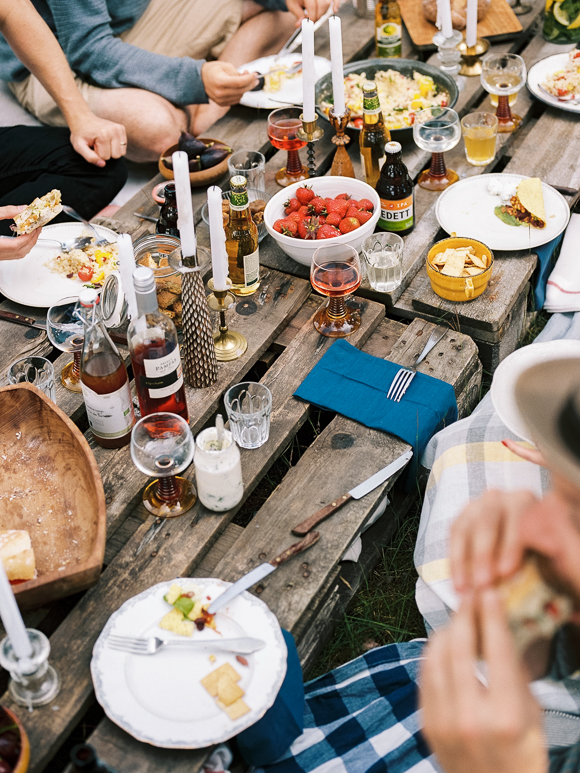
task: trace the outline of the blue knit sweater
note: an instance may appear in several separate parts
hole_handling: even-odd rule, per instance
[[[84,80],[105,88],[135,87],[152,91],[179,105],[205,103],[207,99],[201,77],[201,70],[204,60],[196,60],[186,57],[170,57],[152,53],[122,41],[116,36],[133,26],[147,8],[149,0],[33,0],[34,5],[55,33],[73,71]],[[0,80],[19,81],[27,77],[28,72],[11,50],[6,40],[0,34]],[[286,10],[285,0],[257,0],[263,7],[274,10]],[[208,13],[212,13],[211,5],[208,1]]]

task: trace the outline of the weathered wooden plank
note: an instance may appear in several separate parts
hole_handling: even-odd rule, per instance
[[[17,360],[29,356],[46,356],[52,351],[52,347],[45,333],[39,329],[30,328],[0,320],[0,378],[2,383],[6,383],[7,371],[11,364]],[[21,307],[8,300],[3,300],[0,307],[3,310],[21,314]]]

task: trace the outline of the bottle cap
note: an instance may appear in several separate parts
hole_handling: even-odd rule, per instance
[[[152,269],[144,266],[138,266],[133,273],[133,281],[136,292],[140,294],[146,294],[156,289],[154,274]]]
[[[232,190],[237,189],[247,189],[247,180],[244,176],[240,175],[236,175],[230,179],[230,186]]]
[[[385,152],[392,154],[396,153],[401,152],[402,146],[399,142],[395,141],[391,141],[385,144]]]
[[[79,303],[84,307],[91,307],[98,303],[98,293],[95,289],[89,288],[85,288],[80,292],[79,297]]]
[[[77,770],[87,770],[95,766],[97,758],[94,748],[88,744],[80,744],[73,747],[70,752],[70,759],[72,763]]]
[[[377,86],[375,82],[373,81],[367,81],[363,84],[362,88],[364,96],[368,93],[372,92],[377,91]]]

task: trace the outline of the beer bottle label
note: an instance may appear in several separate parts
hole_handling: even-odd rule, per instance
[[[162,399],[170,396],[179,390],[183,383],[182,370],[179,349],[177,346],[174,350],[164,357],[153,359],[145,358],[143,361],[145,375],[141,377],[141,384],[143,388],[147,389],[151,398],[158,399]]]
[[[364,97],[363,102],[363,111],[365,115],[378,115],[381,111],[381,107],[378,95],[375,95],[371,97]]]
[[[249,207],[249,202],[248,195],[247,191],[239,192],[234,192],[232,191],[230,199],[230,206],[232,210],[239,211],[243,211]]]
[[[413,226],[414,214],[413,193],[408,198],[397,200],[389,200],[381,198],[381,214],[379,218],[378,224],[383,230],[392,231],[402,231]]]
[[[379,55],[384,57],[393,56],[400,56],[402,49],[402,34],[401,25],[395,22],[389,22],[376,28],[376,35],[377,47]]]
[[[247,287],[259,281],[259,248],[254,252],[243,257],[244,267],[244,282]]]

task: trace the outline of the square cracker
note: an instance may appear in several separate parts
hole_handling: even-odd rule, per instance
[[[449,257],[444,267],[442,268],[441,273],[448,276],[456,277],[460,277],[463,271],[465,262],[465,256],[456,254]]]
[[[239,681],[241,677],[229,663],[226,663],[221,666],[200,680],[202,685],[209,693],[213,698],[218,696],[219,683],[222,676],[226,676],[235,682]]]
[[[217,704],[219,708],[226,712],[231,720],[234,721],[246,714],[250,711],[250,709],[241,698],[234,703],[229,706],[227,706],[218,700]]]
[[[219,701],[229,707],[242,697],[245,694],[243,689],[229,676],[224,674],[219,680],[218,685],[218,692],[217,696]]]

